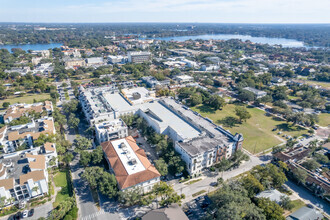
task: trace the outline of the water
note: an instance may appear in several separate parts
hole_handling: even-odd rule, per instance
[[[12,48],[20,48],[26,51],[31,50],[46,50],[55,48],[59,48],[64,44],[58,43],[51,43],[47,44],[29,44],[11,45],[0,45],[0,49],[7,49],[10,53]]]
[[[158,40],[171,41],[171,40],[178,41],[194,40],[198,39],[207,40],[213,39],[216,40],[220,40],[239,39],[243,41],[244,41],[248,40],[255,43],[267,44],[272,45],[281,45],[284,47],[306,47],[302,41],[298,41],[294,39],[279,38],[261,37],[254,37],[247,35],[222,34],[217,34],[213,35],[207,35],[187,36],[167,37],[154,38]]]

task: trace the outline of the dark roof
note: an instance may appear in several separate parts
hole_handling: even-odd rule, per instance
[[[142,217],[142,220],[188,220],[188,218],[179,206],[178,204],[173,204],[169,206],[164,208],[153,210],[150,211]]]

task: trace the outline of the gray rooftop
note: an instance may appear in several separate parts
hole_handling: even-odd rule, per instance
[[[319,220],[323,219],[323,215],[318,211],[314,209],[313,209],[305,206],[301,208],[287,217],[286,219],[289,220]]]
[[[258,198],[267,198],[278,203],[281,201],[281,197],[286,195],[282,193],[275,189],[273,190],[267,190],[262,192],[255,196]]]

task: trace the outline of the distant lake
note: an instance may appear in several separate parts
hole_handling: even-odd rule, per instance
[[[293,39],[280,38],[260,37],[254,37],[247,35],[224,34],[223,34],[217,34],[213,35],[207,35],[187,36],[166,37],[155,38],[153,39],[168,41],[174,40],[175,41],[181,41],[201,39],[204,40],[211,40],[209,39],[220,40],[239,39],[243,41],[249,40],[250,41],[256,43],[266,44],[273,45],[281,45],[284,47],[305,47],[307,48],[302,41],[298,41]]]
[[[55,48],[59,48],[64,44],[58,43],[51,43],[49,44],[29,44],[11,45],[0,45],[0,49],[7,49],[10,53],[12,48],[21,48],[21,49],[26,51],[31,50],[46,50]]]

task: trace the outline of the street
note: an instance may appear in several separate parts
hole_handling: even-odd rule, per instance
[[[236,169],[229,171],[220,172],[218,173],[206,171],[203,176],[199,177],[195,179],[204,178],[203,179],[195,183],[190,185],[186,185],[187,182],[183,183],[178,183],[178,180],[172,182],[176,182],[173,187],[178,194],[185,194],[186,198],[182,202],[187,202],[193,199],[193,194],[205,189],[206,192],[208,192],[216,190],[216,188],[209,185],[213,182],[217,182],[218,177],[222,177],[225,180],[229,179],[250,170],[251,169],[255,166],[268,163],[271,161],[271,155],[269,155],[261,156],[260,158],[252,155],[248,155],[250,156],[250,160],[243,163]]]
[[[329,215],[330,213],[330,207],[329,203],[328,203],[322,199],[317,197],[314,195],[312,193],[302,186],[299,186],[293,182],[289,180],[284,184],[286,185],[292,190],[294,191],[294,196],[298,197],[298,198],[303,200],[305,203],[309,203],[313,205],[319,209],[325,212]]]

